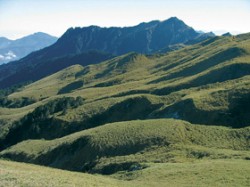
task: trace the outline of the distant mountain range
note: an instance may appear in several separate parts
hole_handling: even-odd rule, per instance
[[[153,21],[146,23],[142,23],[136,26],[120,28],[120,27],[103,28],[96,26],[92,26],[81,28],[69,28],[62,37],[58,39],[56,43],[48,47],[33,53],[16,62],[13,62],[3,66],[0,66],[0,88],[3,88],[27,81],[34,81],[56,72],[70,65],[78,64],[86,66],[87,65],[100,62],[107,59],[130,52],[136,52],[146,54],[150,54],[160,52],[165,52],[178,49],[188,44],[193,44],[214,36],[216,36],[212,33],[200,33],[188,26],[182,21],[175,17],[169,19],[164,21]]]
[[[84,52],[92,50],[104,51],[116,55],[121,55],[132,51],[135,52],[147,54],[153,53],[172,45],[183,43],[196,39],[202,36],[206,38],[207,33],[200,33],[196,31],[192,28],[188,26],[182,21],[175,17],[173,17],[164,21],[153,21],[146,23],[142,23],[136,26],[132,27],[127,27],[119,28],[121,27],[102,28],[97,26],[93,26],[81,28],[69,28],[66,32],[50,50],[51,55],[73,54]],[[209,37],[212,35],[209,33]]]
[[[4,37],[0,37],[0,64],[6,63],[15,60],[22,58],[32,52],[41,49],[50,45],[56,42],[57,38],[53,36],[51,36],[45,33],[39,32],[24,37],[16,40],[11,40]]]

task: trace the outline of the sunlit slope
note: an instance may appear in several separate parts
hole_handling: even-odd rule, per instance
[[[107,177],[79,173],[60,170],[20,163],[5,161],[0,160],[0,186],[6,187],[19,186],[28,186],[32,187],[49,186],[61,187],[80,186],[86,187],[93,186],[139,186],[143,187],[148,186],[152,187],[165,186],[226,186],[224,187],[233,186],[248,186],[249,182],[249,162],[245,161],[231,160],[227,161],[223,160],[211,161],[206,161],[195,163],[174,163],[158,164],[160,163],[150,164],[152,166],[143,170],[120,173],[113,176],[120,180],[118,180]]]
[[[52,81],[51,86],[53,85],[57,87],[59,93],[63,93],[79,91],[88,88],[94,88],[98,90],[98,88],[109,87],[105,89],[113,90],[112,88],[118,85],[123,85],[132,84],[138,86],[132,89],[137,90],[141,87],[143,90],[154,91],[158,94],[168,94],[167,89],[179,90],[185,88],[201,86],[206,84],[226,81],[242,77],[249,74],[248,69],[249,62],[250,40],[248,39],[242,40],[243,37],[250,38],[247,34],[234,37],[222,37],[214,38],[196,45],[191,46],[180,50],[168,53],[164,55],[146,56],[132,53],[122,56],[116,58],[97,65],[92,65],[84,67],[82,71],[79,72],[80,69],[74,68],[75,72],[69,71],[72,72],[70,77],[67,69],[58,74],[67,74],[59,78],[63,82],[69,78],[75,78],[70,82],[82,81],[83,85],[78,88],[72,89],[66,87],[62,85],[60,86],[54,81],[55,76],[44,79],[48,81],[40,81],[29,86],[20,93],[11,95],[12,98],[28,95],[35,97],[40,97],[37,93],[29,93],[28,90],[32,88],[33,89],[43,85],[43,89],[41,91],[51,90],[51,87],[47,86],[48,82]],[[47,96],[55,95],[55,92],[45,92]],[[227,74],[223,74],[223,72],[228,72]],[[120,92],[124,90],[116,90]],[[128,90],[128,87],[123,88]],[[160,88],[166,88],[164,90]]]
[[[126,183],[122,184],[117,180],[106,177],[92,175],[79,173],[60,170],[54,169],[38,166],[27,164],[0,160],[0,186],[3,187],[24,186],[29,187],[57,187],[80,186],[84,187],[97,186],[104,187],[108,186],[115,187],[121,186],[125,186]]]
[[[184,121],[169,119],[158,119],[156,120],[140,120],[125,122],[112,123],[95,128],[78,132],[58,139],[50,140],[27,140],[2,151],[0,155],[2,157],[18,161],[35,163],[69,170],[105,173],[105,169],[114,164],[120,165],[120,170],[125,170],[135,163],[152,162],[158,162],[162,163],[169,162],[179,162],[190,161],[198,159],[250,159],[249,135],[250,131],[249,127],[240,129],[233,129],[222,127],[198,125],[194,125]],[[116,169],[109,171],[115,173]]]
[[[232,37],[217,37],[192,46],[187,47],[167,54],[148,56],[132,53],[115,58],[97,65],[92,65],[84,67],[78,65],[70,67],[55,74],[25,87],[25,88],[8,96],[8,99],[13,100],[27,97],[36,100],[35,104],[29,105],[29,109],[45,104],[56,98],[81,96],[85,100],[84,103],[76,108],[70,108],[61,116],[59,112],[52,115],[55,120],[59,119],[68,123],[75,122],[84,124],[96,121],[96,117],[100,118],[99,122],[93,126],[104,124],[107,122],[111,122],[136,119],[155,118],[173,118],[182,119],[194,123],[213,125],[220,125],[236,127],[244,127],[249,125],[250,119],[248,103],[249,103],[250,73],[250,55],[249,57],[250,45],[249,34]],[[13,111],[15,111],[15,116],[19,117],[25,113],[18,115],[20,110],[8,110],[3,108],[0,110],[4,115],[0,117],[7,121],[12,119]],[[115,118],[110,113],[116,109],[123,107],[123,119]],[[143,116],[141,111],[137,113],[138,108],[148,110]],[[80,125],[77,130],[87,128]],[[137,111],[132,109],[137,107]],[[144,108],[140,107],[141,103]],[[132,105],[128,105],[131,101]],[[104,122],[101,118],[105,118]]]
[[[119,180],[108,177],[85,174],[60,170],[20,163],[5,161],[0,160],[0,186],[6,187],[19,186],[35,187],[46,186],[64,187],[69,186],[81,186],[85,187],[96,186],[126,186],[131,187],[136,186],[140,187],[151,186],[209,186],[248,186],[250,181],[248,175],[250,171],[249,162],[247,161],[232,160],[228,161],[221,160],[215,161],[205,161],[194,163],[184,163],[178,164],[174,163],[158,164],[156,163],[142,171],[136,171],[120,173],[113,176]]]

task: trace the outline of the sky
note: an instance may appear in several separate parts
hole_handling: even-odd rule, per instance
[[[188,25],[192,27],[196,30],[209,31],[213,31],[219,34],[228,31],[234,33],[243,33],[250,32],[250,25],[249,21],[250,15],[250,0],[0,0],[0,35],[11,39],[15,39],[37,32],[44,32],[59,37],[70,27],[83,27],[91,25],[96,25],[105,27],[116,26],[133,26],[143,22],[147,22],[153,20],[165,20],[171,17],[175,16],[182,20]]]

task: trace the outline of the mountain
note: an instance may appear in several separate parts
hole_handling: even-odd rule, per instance
[[[126,186],[153,186],[160,183],[164,186],[168,181],[172,187],[178,181],[181,187],[192,180],[199,186],[243,186],[249,186],[249,167],[250,149],[249,145],[250,123],[250,33],[234,36],[218,36],[172,51],[160,54],[143,54],[132,52],[103,61],[97,64],[83,65],[73,65],[25,86],[0,99],[0,158],[15,161],[30,163],[73,171],[83,172],[91,174],[99,174],[120,180]]]
[[[16,40],[10,40],[6,38],[2,37],[0,39],[0,64],[7,63],[7,62],[20,59],[32,52],[43,48],[48,46],[56,42],[57,38],[41,32],[39,32],[24,37]]]
[[[54,46],[57,51],[61,53],[67,53],[84,52],[93,49],[108,52],[115,55],[121,55],[132,51],[141,53],[148,54],[155,52],[167,46],[186,42],[199,36],[199,34],[195,30],[188,26],[182,21],[175,17],[169,19],[164,21],[152,21],[148,23],[142,23],[136,26],[132,27],[119,28],[115,27],[107,28],[102,28],[97,26],[93,26],[82,28],[70,28],[58,41]]]
[[[233,35],[229,32],[222,34],[222,36],[231,36]]]
[[[61,56],[64,54],[76,54],[84,52],[91,50],[95,50],[102,51],[115,55],[121,55],[130,52],[136,52],[146,54],[150,54],[158,51],[165,47],[177,44],[183,44],[191,40],[193,40],[201,36],[206,35],[206,33],[198,33],[192,28],[188,26],[182,21],[175,17],[173,17],[163,21],[153,21],[146,23],[142,23],[136,26],[132,27],[124,27],[122,28],[118,27],[102,28],[97,26],[93,26],[80,28],[71,28],[67,30],[64,34],[50,49],[46,51],[47,55],[51,57],[56,56]],[[210,37],[214,37],[216,35],[209,33]]]
[[[81,28],[70,28],[65,33],[55,44],[29,55],[20,60],[0,67],[0,89],[24,82],[37,80],[65,68],[65,65],[59,61],[65,61],[64,58],[68,59],[74,56],[83,56],[91,51],[94,52],[105,54],[107,55],[98,61],[87,58],[87,62],[85,57],[81,60],[77,61],[71,60],[67,65],[72,65],[76,64],[87,65],[93,63],[97,63],[114,56],[124,54],[132,51],[147,54],[151,54],[155,52],[164,52],[179,49],[191,40],[192,44],[215,36],[211,33],[198,33],[192,28],[188,26],[182,21],[175,17],[169,19],[164,21],[152,21],[148,23],[142,23],[137,26],[120,28],[119,27],[103,28],[97,26],[93,26]],[[43,71],[39,69],[43,67]],[[38,72],[43,72],[42,74]]]
[[[12,40],[8,40],[10,39],[4,37],[0,37],[0,48],[3,48],[8,45],[12,42]]]

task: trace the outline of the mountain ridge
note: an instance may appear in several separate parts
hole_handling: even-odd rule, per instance
[[[80,51],[82,52],[92,47],[101,51],[105,51],[115,55],[121,55],[132,51],[142,53],[146,53],[144,54],[155,52],[166,46],[178,43],[184,43],[201,35],[195,31],[195,30],[188,26],[182,21],[175,17],[173,17],[163,21],[154,20],[154,21],[140,23],[140,24],[130,27],[101,27],[93,25],[88,27],[83,27],[69,28],[65,33],[58,41],[58,43],[63,42],[71,42],[68,39],[72,41],[73,38],[69,37],[72,36],[77,37],[77,35],[81,36],[86,43],[89,43],[89,46],[78,46]],[[87,41],[85,34],[90,38],[92,38],[96,35],[97,38],[101,38],[102,34],[101,32],[103,29],[103,32],[107,32],[110,30],[115,37],[118,41],[113,43],[118,44],[114,47],[117,49],[112,49],[112,40],[109,40],[109,38],[105,38],[105,40],[98,43],[99,44],[101,43],[102,47],[96,48],[95,44],[91,44],[91,41]],[[140,48],[135,47],[138,42],[138,38],[137,34],[140,34],[144,41],[144,47],[140,46]],[[131,36],[127,35],[132,35],[136,41],[124,41],[124,39],[129,40]],[[184,38],[178,38],[178,36],[174,36],[174,32],[178,33],[180,35]],[[75,47],[71,43],[71,50]],[[89,32],[95,33],[91,36]],[[104,34],[103,37],[110,37]],[[182,36],[183,34],[190,35],[188,36]],[[162,43],[159,46],[155,43]],[[110,48],[104,45],[110,45]],[[129,46],[129,49],[126,49],[126,46]],[[107,47],[108,51],[104,49]],[[106,42],[110,41],[111,43]]]
[[[7,63],[11,61],[18,60],[32,52],[43,48],[48,46],[56,42],[57,38],[48,34],[41,32],[38,32],[31,34],[15,40],[11,40],[7,38],[3,37],[0,38],[0,53],[1,57],[0,60],[0,64],[2,64]]]
[[[54,64],[53,63],[59,59],[68,58],[67,56],[75,56],[79,55],[83,56],[91,51],[96,51],[108,54],[108,55],[100,60],[104,60],[117,55],[121,55],[132,51],[145,54],[164,52],[175,50],[183,47],[186,44],[178,45],[187,42],[191,40],[195,43],[214,36],[211,34],[202,34],[198,33],[192,28],[188,26],[182,21],[175,17],[169,19],[164,21],[153,21],[146,23],[142,23],[132,27],[125,27],[121,28],[117,27],[103,28],[96,26],[85,27],[81,28],[69,29],[59,38],[55,44],[38,51],[34,52],[18,61],[9,64],[5,66],[0,66],[0,88],[4,88],[27,81],[35,81],[62,69],[66,67],[63,64],[60,68],[59,62],[57,68],[53,68]],[[53,71],[49,71],[42,76],[37,76],[35,72],[41,66],[46,66],[42,64],[46,64],[48,69],[56,69]],[[69,65],[80,64],[91,64],[84,61],[84,57],[83,60],[73,62]],[[25,68],[29,69],[28,73],[25,76],[21,76],[22,72]]]

